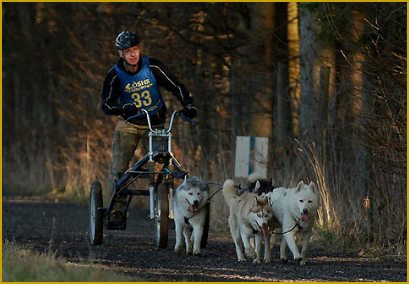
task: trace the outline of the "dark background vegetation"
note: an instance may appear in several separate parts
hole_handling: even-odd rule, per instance
[[[362,244],[396,250],[406,245],[407,216],[406,167],[407,136],[406,53],[407,28],[406,3],[106,3],[3,3],[3,118],[3,195],[49,194],[79,199],[88,196],[91,181],[97,179],[103,182],[106,189],[112,159],[110,148],[116,118],[106,116],[101,110],[100,89],[107,71],[118,60],[113,38],[122,30],[129,29],[139,33],[142,39],[141,47],[144,54],[157,57],[169,67],[193,94],[198,112],[196,127],[178,121],[174,136],[174,153],[188,170],[208,180],[221,183],[234,173],[235,138],[238,134],[269,137],[268,175],[280,186],[293,186],[307,176],[318,184],[322,198],[318,224],[319,231],[348,245],[350,238]],[[212,205],[212,215],[228,211],[221,196],[216,196]],[[216,217],[211,227],[214,231],[225,230],[226,221]],[[180,107],[173,96],[163,91],[169,109]]]

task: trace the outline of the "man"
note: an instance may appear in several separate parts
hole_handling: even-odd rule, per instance
[[[183,114],[189,118],[194,118],[197,114],[196,109],[193,105],[193,98],[186,89],[175,77],[159,60],[142,55],[139,45],[139,37],[135,33],[128,31],[123,31],[116,37],[116,45],[120,57],[116,64],[109,71],[104,81],[101,93],[102,101],[102,108],[107,115],[118,115],[119,119],[115,129],[112,146],[113,156],[113,165],[111,177],[112,181],[119,179],[129,167],[129,163],[133,156],[140,139],[147,136],[148,130],[146,117],[139,112],[140,108],[147,110],[153,127],[161,127],[165,122],[167,110],[159,90],[159,85],[173,93],[183,106]],[[125,196],[117,196],[110,218],[112,225],[120,227],[124,223],[125,217],[124,212],[127,200]]]

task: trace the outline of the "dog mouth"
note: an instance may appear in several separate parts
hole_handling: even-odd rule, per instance
[[[302,212],[304,213],[301,213],[300,221],[305,222],[307,222],[309,218],[310,217],[306,214],[308,213]]]
[[[194,213],[198,210],[198,206],[194,204],[190,204],[190,203],[186,198],[187,203],[189,204],[188,211],[189,212]]]
[[[257,221],[256,220],[256,224],[257,226],[259,231],[263,232],[263,234],[265,237],[269,237],[270,235],[268,228],[268,226],[267,225],[261,226],[259,225]]]

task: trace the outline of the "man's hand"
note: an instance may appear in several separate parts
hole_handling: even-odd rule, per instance
[[[187,117],[188,118],[192,119],[197,116],[197,111],[195,107],[193,105],[189,104],[185,106],[182,111],[183,115]]]
[[[123,108],[123,112],[122,116],[126,119],[129,118],[129,117],[137,114],[138,113],[138,109],[135,104],[136,103],[128,103],[124,105],[123,104],[122,110]]]

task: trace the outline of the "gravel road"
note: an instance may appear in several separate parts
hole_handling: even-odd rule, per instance
[[[155,246],[155,234],[153,222],[149,219],[147,210],[131,210],[126,231],[104,231],[104,238],[102,246],[90,247],[88,240],[88,208],[70,203],[41,198],[3,198],[2,208],[3,216],[3,239],[14,240],[19,244],[28,244],[40,252],[57,251],[57,255],[73,263],[84,263],[133,277],[137,281],[216,281],[220,282],[239,281],[327,281],[346,281],[350,282],[367,281],[407,282],[407,268],[406,259],[401,260],[394,258],[362,257],[340,254],[330,254],[318,247],[311,247],[307,265],[302,267],[292,261],[283,264],[278,257],[278,246],[274,247],[272,263],[253,264],[250,260],[244,263],[237,262],[233,240],[229,237],[218,237],[210,233],[207,247],[200,257],[177,255],[172,250],[175,243],[174,229],[172,223],[169,238],[169,248],[157,250]]]

